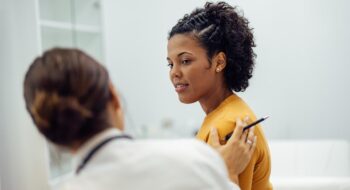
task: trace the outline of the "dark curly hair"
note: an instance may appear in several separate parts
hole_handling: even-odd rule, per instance
[[[196,8],[190,15],[186,14],[170,31],[168,39],[169,39],[176,34],[191,34],[198,40],[202,47],[206,49],[208,58],[212,58],[216,54],[220,52],[225,52],[227,63],[224,73],[225,82],[228,88],[237,92],[243,91],[248,87],[249,83],[248,81],[252,76],[256,55],[253,50],[255,46],[252,30],[249,26],[249,21],[238,13],[235,8],[224,2],[213,3],[207,2],[203,8]]]

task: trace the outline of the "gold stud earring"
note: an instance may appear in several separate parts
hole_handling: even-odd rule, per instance
[[[218,72],[221,70],[218,68],[215,70]]]

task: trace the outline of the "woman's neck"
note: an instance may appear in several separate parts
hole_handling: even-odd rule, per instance
[[[199,100],[199,102],[203,110],[207,115],[219,106],[221,102],[222,102],[228,97],[232,95],[233,93],[232,91],[226,88],[224,89],[216,88],[216,90],[212,93],[210,94],[206,97]]]

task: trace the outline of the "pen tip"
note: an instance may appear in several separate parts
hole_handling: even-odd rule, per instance
[[[262,118],[264,118],[264,120],[270,117],[271,116],[266,116]]]

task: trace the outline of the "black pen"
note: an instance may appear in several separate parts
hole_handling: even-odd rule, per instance
[[[263,121],[269,118],[269,116],[266,116],[262,118],[258,120],[257,120],[254,122],[244,127],[243,130],[244,131],[250,128]]]
[[[269,116],[266,116],[262,118],[257,120],[254,122],[248,125],[243,128],[243,132],[248,129],[256,125],[265,120],[269,118]],[[230,134],[229,132],[228,136],[227,134],[225,138],[226,141],[230,138],[233,133],[232,131]]]

